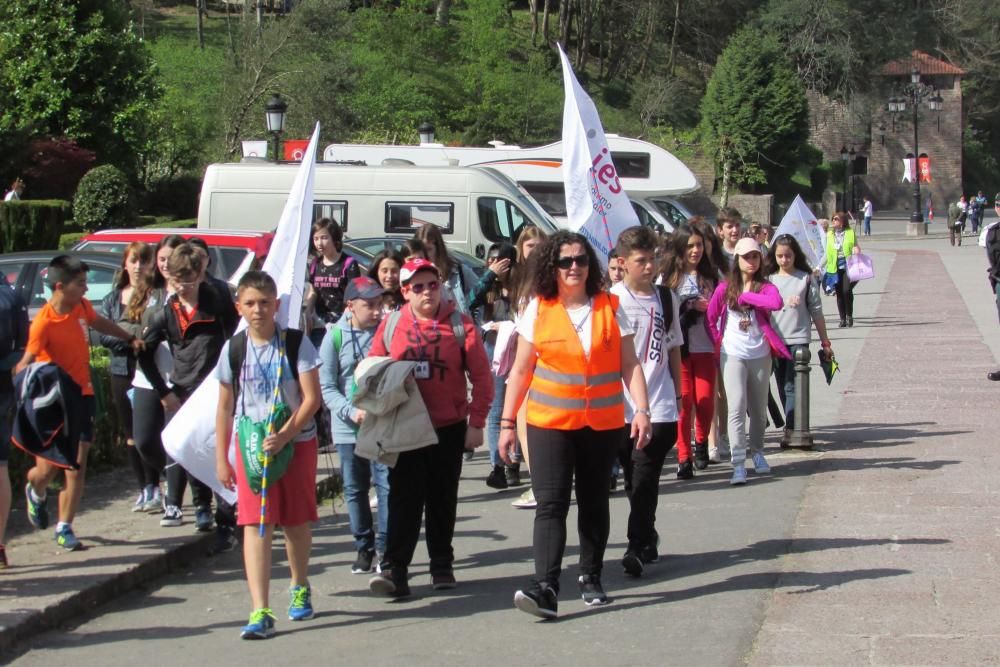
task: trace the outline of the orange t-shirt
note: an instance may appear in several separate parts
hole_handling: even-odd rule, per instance
[[[97,316],[90,302],[84,298],[69,314],[60,315],[48,302],[39,312],[31,323],[26,351],[39,362],[53,362],[65,371],[82,389],[82,395],[94,395],[90,377],[89,356],[88,327]]]

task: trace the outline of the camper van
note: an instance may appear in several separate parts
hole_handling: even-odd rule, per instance
[[[562,142],[531,148],[523,148],[494,141],[491,148],[446,146],[439,144],[422,144],[418,146],[336,144],[328,145],[323,154],[326,161],[359,161],[377,165],[386,160],[404,160],[427,166],[452,164],[493,168],[511,178],[534,198],[542,208],[561,224],[565,224],[566,208],[562,168]],[[691,213],[673,196],[695,191],[699,187],[695,176],[679,159],[659,146],[637,139],[608,134],[607,141],[616,170],[642,224],[670,231],[691,217]]]
[[[360,238],[396,234],[410,235],[422,225],[433,224],[439,226],[447,245],[482,259],[491,243],[512,239],[523,224],[536,225],[548,234],[556,231],[556,224],[527,193],[505,176],[491,168],[443,166],[428,167],[405,164],[386,166],[363,166],[318,163],[315,168],[314,187],[314,218],[327,217],[337,220],[348,237]],[[256,161],[239,163],[212,164],[206,170],[199,202],[198,227],[205,229],[248,229],[273,230],[277,225],[299,165]]]

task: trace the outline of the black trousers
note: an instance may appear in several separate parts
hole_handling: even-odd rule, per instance
[[[531,482],[537,504],[534,523],[533,542],[536,581],[545,582],[558,592],[560,575],[566,540],[566,523],[574,480],[578,512],[578,531],[580,543],[580,572],[585,575],[600,575],[610,530],[609,483],[613,461],[626,434],[625,427],[598,432],[588,427],[570,431],[540,428],[528,424],[527,433],[531,456]]]
[[[389,508],[388,531],[382,569],[393,569],[393,575],[405,574],[413,558],[419,538],[422,520],[425,524],[425,536],[432,575],[452,572],[454,559],[453,538],[456,520],[458,490],[462,467],[467,423],[464,421],[436,429],[438,443],[400,454],[394,467],[389,469]]]
[[[618,452],[618,460],[624,472],[624,488],[630,503],[630,510],[627,529],[628,549],[632,551],[638,551],[647,546],[655,546],[656,537],[655,524],[655,517],[659,493],[659,482],[666,456],[677,440],[677,422],[652,424],[652,438],[647,446],[640,449],[635,447],[635,441],[626,435],[621,440]]]
[[[836,287],[836,298],[839,317],[842,321],[849,317],[853,318],[853,305],[854,303],[853,290],[855,283],[850,281],[847,276],[846,268],[837,270],[839,280]]]

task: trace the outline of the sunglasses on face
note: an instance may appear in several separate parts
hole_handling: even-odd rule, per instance
[[[589,267],[589,258],[587,254],[580,254],[582,255],[561,257],[557,260],[557,265],[559,269],[567,270],[571,268],[574,264],[579,267]]]
[[[437,281],[429,281],[431,282],[410,285],[410,290],[414,293],[420,295],[426,290],[430,292],[437,291],[441,284]]]

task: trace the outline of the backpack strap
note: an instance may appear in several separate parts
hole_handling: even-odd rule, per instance
[[[345,260],[342,266],[342,268],[340,277],[342,281],[346,276],[347,271],[351,265],[355,262],[354,258],[350,256],[345,254]]]
[[[395,310],[390,313],[386,322],[386,325],[383,331],[383,340],[387,355],[389,355],[394,334],[400,320],[402,312],[399,310]]]
[[[332,337],[335,352],[335,356],[339,359],[340,352],[342,348],[343,340],[343,330],[336,326],[332,329]]]
[[[664,285],[656,285],[656,289],[659,295],[661,304],[663,310],[664,334],[668,333],[672,326],[673,322],[673,302],[672,291]]]
[[[461,315],[456,308],[450,315],[450,321],[454,336],[459,346],[462,358],[463,369],[466,369],[466,353],[465,349],[466,333]]]

